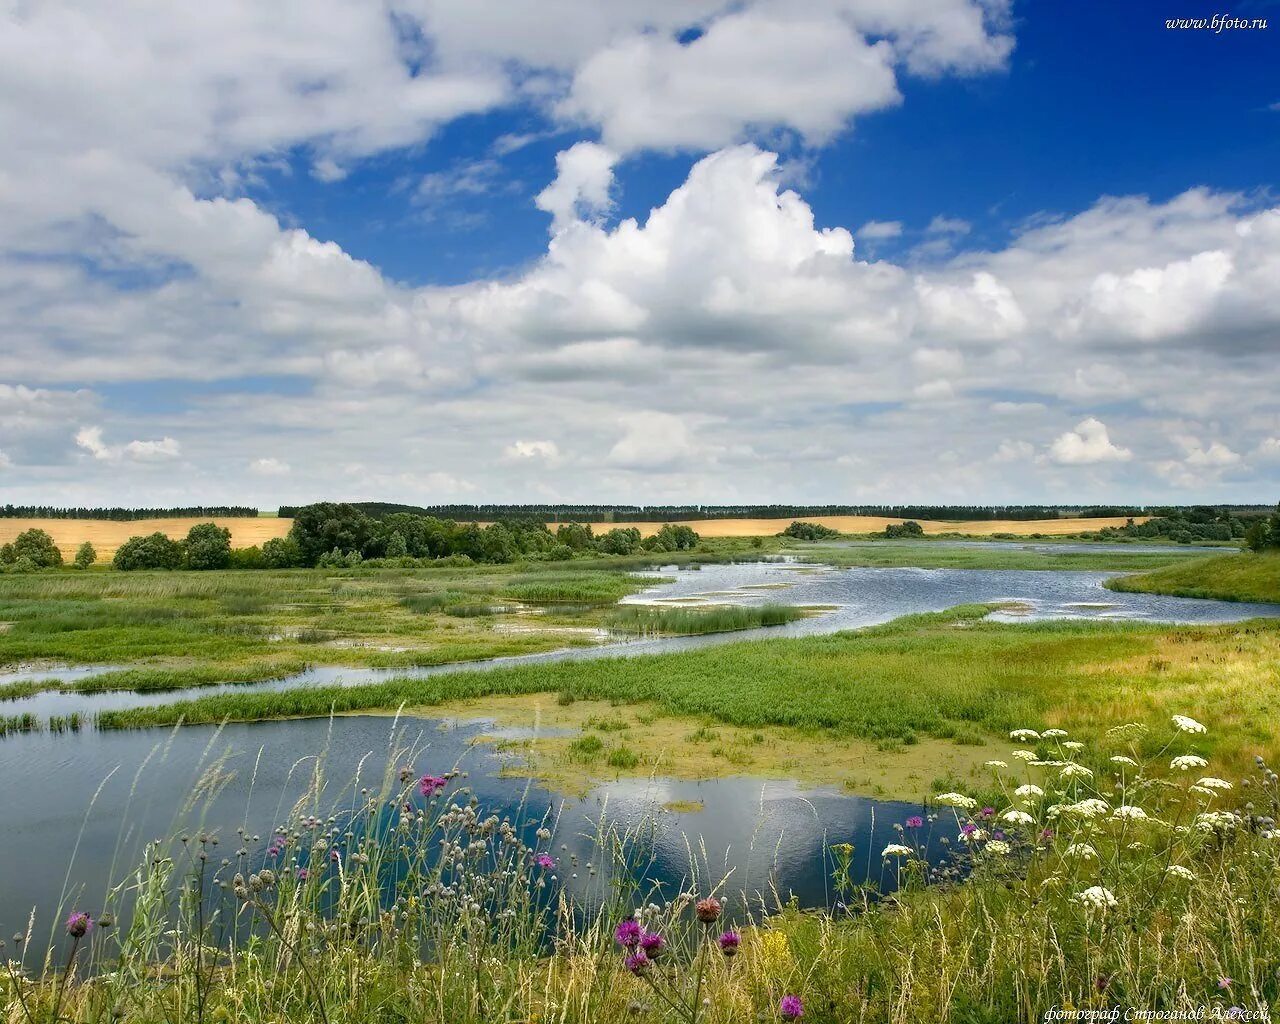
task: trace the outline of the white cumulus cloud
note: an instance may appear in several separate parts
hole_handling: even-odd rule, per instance
[[[1048,450],[1048,459],[1060,465],[1082,465],[1109,462],[1122,462],[1132,459],[1131,451],[1112,442],[1105,424],[1093,417],[1089,417],[1077,424],[1073,430],[1065,432],[1052,442]]]

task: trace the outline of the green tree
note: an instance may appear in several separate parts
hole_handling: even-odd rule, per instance
[[[362,511],[347,503],[321,502],[297,508],[289,535],[298,546],[303,565],[315,565],[324,556],[336,550],[342,554],[362,554],[374,535],[374,523]]]
[[[402,558],[408,556],[408,547],[406,539],[404,535],[398,531],[393,531],[387,539],[385,550],[385,557],[390,558]]]
[[[642,540],[640,532],[637,528],[616,528],[608,531],[596,539],[596,549],[605,554],[624,555],[631,554],[640,549]]]
[[[127,571],[146,569],[176,569],[181,566],[184,554],[184,545],[160,532],[156,532],[150,535],[132,537],[118,548],[112,561],[116,569]]]
[[[560,543],[575,551],[582,551],[591,549],[594,541],[590,525],[577,523],[567,523],[559,526],[556,532],[556,540]]]
[[[63,563],[62,555],[49,533],[37,528],[33,528],[19,534],[13,542],[15,558],[28,558],[36,568],[60,567]]]
[[[185,542],[186,566],[194,570],[209,570],[226,568],[231,560],[230,530],[211,522],[194,525],[189,531]]]
[[[93,565],[97,559],[97,553],[91,542],[85,541],[77,550],[74,561],[75,566],[80,569],[86,569]]]
[[[262,547],[262,556],[264,565],[270,569],[285,569],[299,567],[302,563],[302,554],[295,540],[291,537],[273,538],[266,541]]]

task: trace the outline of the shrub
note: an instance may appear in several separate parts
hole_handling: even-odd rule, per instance
[[[37,568],[48,568],[61,566],[63,562],[62,554],[50,535],[42,529],[34,528],[20,533],[13,542],[14,560],[25,557]]]
[[[838,531],[821,524],[794,521],[778,535],[806,541],[814,541],[837,538],[842,535]]]
[[[225,569],[231,561],[230,530],[211,522],[195,525],[189,530],[185,543],[186,567],[195,570]]]
[[[885,529],[884,536],[889,539],[919,538],[924,535],[923,529],[919,523],[908,519],[900,524],[888,524]]]
[[[91,543],[87,541],[79,546],[76,553],[74,561],[75,566],[80,569],[86,569],[93,565],[97,559],[97,554],[95,549]]]
[[[285,569],[298,567],[303,564],[302,552],[295,540],[291,536],[283,538],[273,538],[266,541],[262,547],[262,558],[266,567],[272,569]]]
[[[244,548],[234,549],[229,552],[228,568],[243,570],[256,570],[266,568],[266,563],[261,549],[257,545]]]
[[[183,544],[158,531],[150,535],[132,537],[118,548],[113,559],[113,564],[117,570],[128,571],[150,569],[177,569],[182,565],[184,553]]]

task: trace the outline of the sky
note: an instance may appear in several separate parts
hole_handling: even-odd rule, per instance
[[[422,0],[223,0],[219,4],[0,0],[0,503],[78,505],[294,504],[323,498],[412,502],[838,503],[1275,502],[1280,492],[1280,3],[1241,0],[1229,28],[1168,27],[1169,19],[1212,18],[1214,6],[1193,0],[1049,3],[1020,0]]]

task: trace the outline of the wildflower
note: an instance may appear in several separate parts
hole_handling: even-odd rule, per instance
[[[1138,762],[1132,758],[1124,755],[1115,755],[1110,758],[1110,762],[1128,767],[1139,767]]]
[[[900,844],[888,844],[882,852],[882,856],[886,859],[895,856],[899,857],[910,856],[913,851],[907,846]]]
[[[638,950],[624,958],[623,962],[625,969],[635,975],[640,976],[647,970],[650,965],[650,961],[647,955],[641,950]]]
[[[963,841],[971,842],[975,843],[980,842],[986,838],[986,833],[970,823],[966,823],[962,828],[958,838]]]
[[[1194,827],[1200,831],[1213,832],[1224,832],[1231,831],[1238,827],[1240,820],[1237,815],[1229,811],[1214,811],[1198,814],[1193,823]]]
[[[1066,815],[1093,819],[1109,812],[1110,808],[1106,801],[1096,797],[1088,798],[1072,804],[1059,804],[1051,806],[1047,812],[1049,816],[1055,818],[1061,815]]]
[[[66,922],[67,934],[77,939],[84,937],[93,927],[93,921],[89,914],[78,911],[70,914]]]
[[[1211,798],[1217,797],[1217,793],[1212,789],[1194,784],[1188,787],[1188,792]]]
[[[986,767],[994,769],[1006,769],[1010,766],[1005,761],[999,760],[989,760],[984,763]]]
[[[447,786],[447,779],[442,776],[425,775],[419,781],[419,791],[423,797],[430,797],[442,790]]]
[[[639,944],[643,931],[639,923],[633,919],[628,919],[619,923],[615,930],[615,939],[622,947],[633,948]]]
[[[661,935],[655,932],[644,931],[640,937],[639,945],[642,952],[651,959],[655,959],[665,950],[665,942]]]
[[[330,857],[331,861],[335,863],[339,862],[340,858],[340,853],[336,848],[331,851]]]
[[[1095,848],[1091,845],[1087,843],[1073,843],[1068,846],[1064,852],[1064,856],[1085,860],[1098,859],[1098,854]]]
[[[1078,751],[1084,749],[1084,743],[1077,741],[1063,741],[1061,745],[1064,749],[1075,751]]]
[[[1068,732],[1065,730],[1057,728],[1052,728],[1043,731],[1042,736],[1044,738],[1062,738],[1067,736]]]
[[[297,876],[298,880],[304,882],[308,879],[309,873],[307,868],[303,867],[298,869]]]
[[[1009,735],[1011,739],[1020,742],[1033,742],[1039,739],[1040,735],[1036,731],[1029,729],[1014,729]]]
[[[723,954],[727,957],[734,957],[738,951],[741,940],[739,933],[732,931],[726,931],[718,937],[717,942]]]
[[[537,866],[545,870],[554,870],[556,863],[552,857],[544,853],[538,856],[535,862]]]
[[[1050,828],[1044,828],[1039,835],[1040,840],[1044,842],[1051,841],[1055,835],[1055,831]]]
[[[1217,984],[1220,989],[1229,989],[1235,980],[1226,976],[1220,976]]]
[[[980,813],[983,818],[989,818],[995,815],[995,811],[994,807],[987,806],[982,809]]]
[[[1037,757],[1033,750],[1017,749],[1012,751],[1010,756],[1025,761],[1035,761]]]
[[[1195,877],[1194,873],[1189,869],[1180,865],[1171,865],[1166,869],[1166,874],[1172,877],[1187,881],[1193,881]]]
[[[1029,825],[1034,824],[1035,820],[1033,816],[1023,811],[1015,809],[1008,809],[1001,816],[1001,820],[1013,825]]]
[[[1044,790],[1036,785],[1028,783],[1018,787],[1015,791],[1015,795],[1022,797],[1040,797],[1044,796]]]
[[[990,853],[996,855],[1008,855],[1012,849],[1009,843],[998,839],[994,839],[987,843],[985,849]]]
[[[1093,776],[1093,772],[1088,768],[1073,762],[1067,762],[1061,769],[1061,776],[1064,778],[1089,778]]]
[[[1205,759],[1197,755],[1180,755],[1173,758],[1170,763],[1170,768],[1174,770],[1185,771],[1206,767],[1208,763]]]
[[[907,828],[917,829],[921,828],[924,823],[922,817],[918,815],[907,817],[905,824]]]
[[[782,996],[779,1006],[779,1012],[782,1019],[792,1021],[800,1019],[803,1015],[804,1010],[802,1001],[799,996],[791,995]]]
[[[1112,813],[1114,818],[1133,820],[1145,820],[1149,817],[1141,807],[1130,805],[1122,805],[1115,808]]]
[[[967,809],[972,809],[977,807],[977,801],[970,797],[957,793],[944,793],[935,798],[937,803],[948,806]]]
[[[1204,725],[1193,719],[1187,716],[1181,715],[1174,715],[1172,718],[1172,724],[1180,731],[1192,734],[1203,734],[1207,733],[1207,729]]]
[[[704,924],[712,924],[719,918],[722,908],[721,902],[716,897],[707,897],[696,902],[695,911],[697,919]]]
[[[1211,777],[1206,777],[1198,780],[1197,785],[1208,789],[1229,790],[1233,788],[1231,783],[1219,778]]]
[[[1117,907],[1117,901],[1113,893],[1101,886],[1093,886],[1073,896],[1073,900],[1085,906],[1089,911],[1102,911]]]

